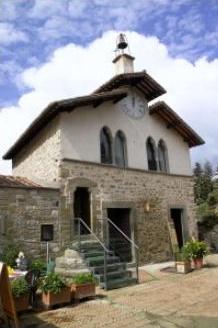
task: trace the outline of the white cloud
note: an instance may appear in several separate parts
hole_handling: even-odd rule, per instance
[[[12,43],[21,42],[27,42],[28,40],[28,36],[23,32],[18,30],[10,23],[0,23],[0,44],[8,45]]]
[[[113,75],[113,66],[111,62],[114,55],[113,51],[118,32],[107,32],[100,38],[96,40],[86,47],[78,46],[71,44],[56,50],[48,61],[39,67],[33,67],[23,72],[20,77],[20,81],[31,90],[20,98],[17,107],[5,108],[0,111],[0,120],[1,142],[0,155],[2,155],[32,120],[49,102],[59,99],[77,96],[91,92]],[[195,159],[203,159],[207,157],[218,162],[218,153],[217,142],[218,138],[217,123],[218,101],[217,95],[218,83],[218,59],[210,62],[205,58],[201,58],[193,64],[184,59],[176,59],[170,56],[166,46],[160,43],[157,37],[146,37],[134,32],[126,32],[131,48],[132,54],[136,57],[135,66],[136,70],[146,69],[157,81],[167,89],[168,93],[163,97],[169,104],[175,110],[205,138],[207,145],[194,150]],[[9,164],[0,161],[0,172],[10,172]]]

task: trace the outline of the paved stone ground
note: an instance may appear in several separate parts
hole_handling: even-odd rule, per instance
[[[99,290],[97,299],[56,310],[30,315],[26,315],[22,317],[23,326],[28,327],[51,328],[113,328],[197,328],[218,328],[218,267],[210,267],[184,275],[162,272],[156,272],[150,276],[142,272],[141,276],[146,282],[139,285],[106,292]]]

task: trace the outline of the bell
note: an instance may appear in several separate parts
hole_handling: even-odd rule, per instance
[[[127,40],[125,34],[120,33],[117,39],[117,49],[122,49],[123,51],[123,49],[127,48],[128,45]]]

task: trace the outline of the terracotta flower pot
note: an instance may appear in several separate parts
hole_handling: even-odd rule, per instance
[[[194,264],[194,268],[198,270],[202,268],[203,266],[203,257],[199,257],[201,258],[197,258],[193,259]]]
[[[176,264],[176,269],[178,273],[183,273],[185,274],[191,271],[191,261],[177,261]]]
[[[70,290],[71,289],[66,287],[61,290],[60,293],[55,294],[51,292],[44,293],[43,291],[42,296],[42,301],[43,305],[48,309],[53,307],[52,306],[60,304],[65,304],[70,303],[71,298],[71,294]]]
[[[72,301],[74,299],[79,300],[84,298],[91,297],[95,296],[96,292],[96,288],[95,283],[87,283],[85,284],[72,284],[71,287],[71,297]]]
[[[15,308],[17,312],[21,312],[27,310],[29,306],[29,294],[26,294],[28,295],[24,295],[19,297],[13,297],[14,299]]]

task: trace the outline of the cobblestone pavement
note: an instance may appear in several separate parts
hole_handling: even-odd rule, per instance
[[[186,275],[159,272],[146,282],[139,285],[106,292],[99,291],[97,299],[57,310],[31,315],[26,315],[21,318],[25,327],[53,328],[57,327],[64,328],[124,328],[218,328],[218,268],[206,268]]]

